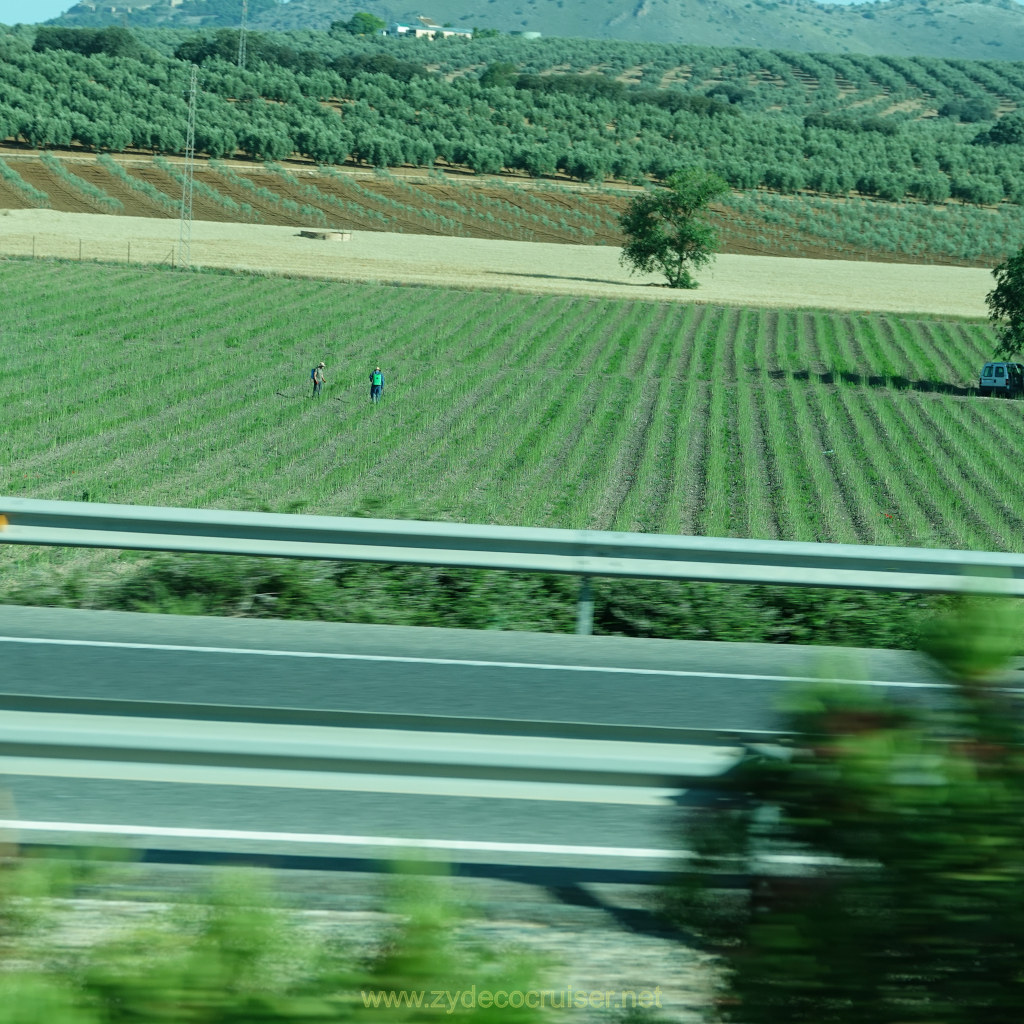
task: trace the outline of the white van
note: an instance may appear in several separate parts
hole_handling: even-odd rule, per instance
[[[979,378],[979,390],[982,395],[1002,395],[1009,396],[1024,393],[1024,364],[1005,362],[991,362],[984,365]]]

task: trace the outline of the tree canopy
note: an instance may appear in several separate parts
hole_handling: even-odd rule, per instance
[[[998,340],[995,356],[1007,358],[1024,351],[1024,246],[1015,255],[1008,258],[992,270],[997,286],[985,297]]]
[[[703,267],[713,259],[717,241],[717,230],[698,216],[716,198],[728,192],[729,185],[716,175],[696,169],[684,169],[669,175],[663,187],[645,192],[632,201],[619,219],[627,240],[620,261],[634,272],[647,273],[658,271],[663,273],[669,288],[695,288],[698,284],[688,271]]]
[[[357,12],[347,21],[339,21],[332,23],[330,30],[333,35],[342,32],[358,36],[379,34],[388,24],[380,18],[367,12]]]

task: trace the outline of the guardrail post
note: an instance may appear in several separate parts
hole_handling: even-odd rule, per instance
[[[594,601],[591,578],[588,574],[580,577],[580,586],[577,605],[576,633],[580,635],[591,635],[593,628]]]

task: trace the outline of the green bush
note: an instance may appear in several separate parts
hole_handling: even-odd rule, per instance
[[[43,946],[15,950],[17,959],[0,971],[0,1018],[7,1024],[153,1024],[312,1024],[351,1020],[436,1020],[439,1010],[430,1007],[432,991],[535,989],[539,962],[514,950],[494,951],[453,941],[461,915],[442,879],[398,878],[390,899],[401,922],[376,950],[353,952],[344,942],[312,936],[277,908],[265,878],[254,872],[221,871],[200,900],[176,905],[149,924],[114,941],[94,945],[76,954],[57,954]],[[495,1011],[455,1004],[445,1016],[466,1021],[489,1019]],[[412,997],[425,992],[428,998],[421,1009],[385,1005],[400,992]],[[54,885],[21,900],[32,910],[40,910],[61,887]],[[526,1024],[539,1018],[535,1010],[500,1011],[501,1019]],[[7,868],[8,877],[36,873],[32,862],[16,862]]]

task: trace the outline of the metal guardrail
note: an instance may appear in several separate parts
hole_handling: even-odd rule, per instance
[[[0,712],[142,718],[154,721],[165,719],[198,722],[221,722],[239,725],[310,726],[417,733],[467,733],[478,737],[511,736],[542,741],[580,740],[690,746],[742,746],[747,744],[784,742],[792,737],[789,733],[766,729],[684,728],[672,726],[538,720],[405,713],[337,710],[333,709],[166,701],[8,693],[0,693]],[[0,738],[4,729],[0,720]]]
[[[1024,596],[1024,554],[553,529],[84,503],[0,497],[0,543],[77,546],[339,560],[574,574],[582,578],[576,632],[590,633],[593,609],[589,580],[594,576],[926,592],[971,592]]]
[[[298,708],[245,707],[0,693],[0,774],[54,779],[99,780],[127,785],[152,783],[374,794],[385,800],[395,795],[501,799],[559,804],[665,808],[703,798],[703,786],[749,757],[751,744],[779,739],[779,733],[707,730],[338,712]],[[376,863],[406,851],[437,852],[462,864],[512,865],[542,873],[552,868],[650,875],[672,870],[679,854],[668,849],[536,842],[494,842],[487,839],[425,839],[325,832],[295,834],[286,832],[5,819],[0,827],[21,841],[61,846],[70,841],[101,843],[112,836],[117,844],[217,853],[274,857],[312,849],[321,857]]]
[[[669,799],[683,783],[717,776],[739,762],[744,747],[712,733],[703,744],[634,740],[607,727],[603,739],[472,731],[456,720],[447,731],[357,725],[280,723],[185,717],[150,717],[141,706],[137,715],[79,712],[6,710],[0,722],[0,773],[17,774],[44,758],[50,775],[89,776],[89,765],[100,766],[105,778],[151,778],[155,766],[168,777],[177,770],[191,777],[196,768],[203,783],[242,784],[250,772],[262,785],[274,785],[274,776],[287,775],[290,787],[390,792],[394,776],[407,784],[421,779],[424,793],[436,794],[468,788],[482,795],[501,795],[501,788],[514,786],[523,799],[532,787],[578,790],[577,799],[590,803],[589,791],[596,787],[602,803],[635,803],[638,792]]]

